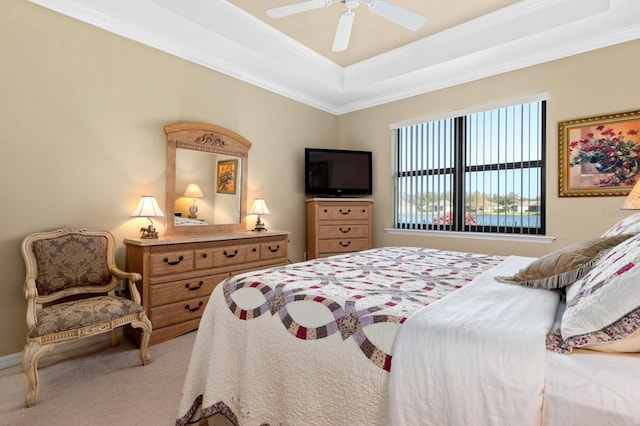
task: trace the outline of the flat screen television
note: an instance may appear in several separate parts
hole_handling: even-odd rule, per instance
[[[346,195],[372,195],[372,153],[368,151],[345,150],[312,148],[305,148],[305,193],[311,195],[339,196]]]

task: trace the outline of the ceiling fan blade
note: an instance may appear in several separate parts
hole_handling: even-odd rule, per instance
[[[355,15],[350,9],[342,13],[339,19],[332,49],[332,51],[336,52],[340,52],[346,50],[348,46],[349,42],[354,19]]]
[[[270,9],[267,10],[267,15],[273,18],[278,18],[287,16],[311,10],[317,9],[328,6],[334,2],[334,0],[309,0],[300,2],[283,6]]]
[[[373,0],[367,5],[370,11],[380,16],[404,27],[411,30],[415,31],[424,25],[427,18],[423,16],[407,9],[385,1],[383,0]]]

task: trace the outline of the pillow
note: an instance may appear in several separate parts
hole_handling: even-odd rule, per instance
[[[622,234],[635,234],[640,233],[640,213],[637,213],[622,219],[608,230],[601,236],[605,237],[612,236]]]
[[[562,318],[560,329],[564,344],[569,350],[578,347],[606,352],[640,352],[640,233],[617,245],[599,259],[597,263],[590,272],[567,289],[567,306]]]
[[[512,284],[533,288],[554,289],[566,287],[581,278],[591,269],[598,259],[599,254],[617,245],[631,237],[630,233],[607,237],[599,237],[573,244],[567,247],[555,251],[536,260],[512,276],[496,276],[496,280],[503,283]]]

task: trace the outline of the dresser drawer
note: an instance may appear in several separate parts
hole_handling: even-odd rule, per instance
[[[203,269],[208,269],[214,267],[214,256],[213,249],[199,249],[194,251],[194,267],[196,270]]]
[[[250,244],[252,245],[247,245],[246,254],[246,261],[249,262],[256,262],[260,260],[260,244]]]
[[[246,262],[247,252],[247,245],[237,245],[235,246],[230,246],[219,248],[214,249],[214,263],[215,267],[227,266],[231,265],[240,264]]]
[[[367,205],[356,206],[352,205],[347,205],[343,206],[319,206],[318,211],[318,220],[368,220],[370,207]]]
[[[368,239],[344,238],[345,239],[325,240],[320,240],[318,243],[320,253],[343,253],[364,250],[369,248],[369,244]]]
[[[155,276],[185,272],[193,270],[194,258],[194,254],[192,250],[181,251],[162,253],[150,254],[150,272],[151,276]]]
[[[151,307],[149,311],[149,319],[151,320],[154,329],[158,329],[170,325],[194,319],[200,318],[204,310],[209,297],[207,296],[196,298],[156,307]]]
[[[319,226],[318,238],[323,239],[368,238],[369,234],[369,225],[364,225],[342,224],[340,225],[323,225]]]
[[[150,286],[150,303],[151,307],[162,305],[178,301],[191,299],[197,297],[207,296],[211,294],[216,285],[229,276],[227,273],[207,276],[161,284],[155,284]]]
[[[287,256],[286,249],[286,244],[280,241],[276,241],[274,242],[266,243],[262,243],[260,247],[261,255],[261,260],[267,260],[279,258],[283,258]]]

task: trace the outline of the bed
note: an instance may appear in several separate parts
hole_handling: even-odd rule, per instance
[[[516,256],[501,256],[409,247],[385,247],[246,273],[227,279],[215,288],[201,320],[178,409],[177,426],[208,420],[210,424],[259,425],[402,425],[487,424],[495,425],[640,424],[640,395],[639,320],[640,292],[633,289],[640,276],[634,265],[640,260],[640,214],[622,221],[601,237],[582,242],[538,259]]]

